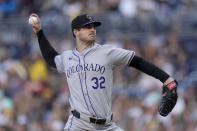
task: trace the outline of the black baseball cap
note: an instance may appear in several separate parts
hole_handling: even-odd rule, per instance
[[[92,22],[95,26],[96,27],[97,27],[101,25],[101,22],[97,21],[95,21],[93,17],[92,17],[87,14],[84,14],[80,15],[76,17],[72,20],[72,25],[71,23],[72,28],[72,32],[74,29],[78,29],[84,27],[85,25],[92,24]]]

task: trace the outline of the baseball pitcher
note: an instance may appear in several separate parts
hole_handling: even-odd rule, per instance
[[[33,14],[29,17],[35,17],[37,18],[36,22],[31,22],[30,25],[34,31],[37,35],[41,52],[45,60],[48,65],[55,68],[60,72],[65,73],[67,79],[70,92],[70,96],[69,100],[71,108],[71,113],[67,122],[64,129],[66,131],[94,131],[98,130],[109,131],[122,131],[122,129],[116,125],[113,121],[113,114],[111,108],[111,103],[112,99],[111,95],[113,86],[113,71],[116,66],[123,65],[133,67],[155,78],[160,80],[163,84],[163,95],[158,111],[162,116],[167,116],[175,106],[177,99],[177,81],[170,77],[168,74],[149,62],[138,56],[136,56],[134,51],[127,50],[113,47],[109,45],[100,45],[95,42],[96,38],[96,27],[101,26],[102,23],[94,20],[94,18],[86,14],[80,15],[73,19],[71,27],[73,35],[76,41],[76,49],[72,50],[67,50],[60,54],[51,46],[49,42],[45,36],[41,26],[40,18],[37,14]]]

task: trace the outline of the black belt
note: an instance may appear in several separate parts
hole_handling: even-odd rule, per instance
[[[104,125],[106,123],[106,119],[97,119],[90,117],[89,120],[90,122],[95,124]],[[78,111],[74,110],[72,111],[71,111],[73,115],[74,116],[79,119],[80,119],[80,113]],[[111,116],[111,121],[113,117],[113,113]]]

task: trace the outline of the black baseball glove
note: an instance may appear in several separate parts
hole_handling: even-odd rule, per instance
[[[178,84],[176,80],[173,81],[168,84],[169,85],[163,86],[162,94],[163,94],[160,105],[159,106],[159,107],[158,111],[160,115],[165,117],[166,116],[170,113],[176,104],[178,96],[177,94],[177,90]]]

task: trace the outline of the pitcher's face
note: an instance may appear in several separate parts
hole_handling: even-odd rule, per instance
[[[74,35],[76,35],[76,39],[77,38],[81,41],[85,42],[86,44],[86,42],[89,43],[94,43],[96,39],[96,32],[95,25],[93,24],[89,24],[79,29],[77,33]]]

